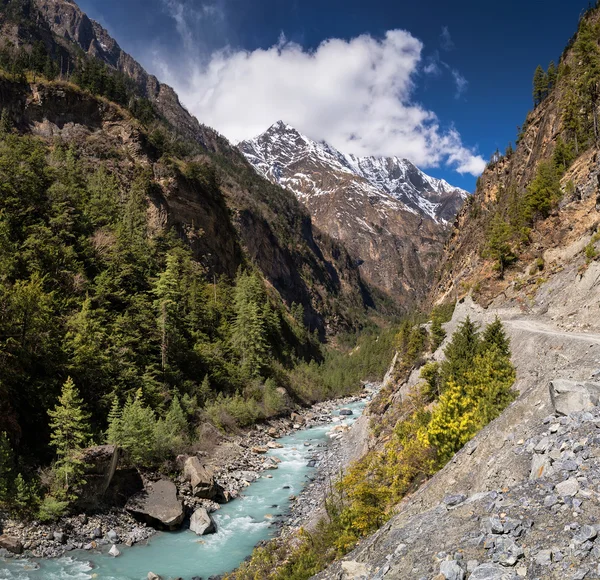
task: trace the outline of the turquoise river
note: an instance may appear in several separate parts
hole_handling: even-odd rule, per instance
[[[186,529],[176,532],[157,533],[146,545],[136,545],[129,548],[120,544],[121,556],[114,558],[106,553],[110,546],[103,546],[104,552],[73,551],[63,558],[44,560],[26,560],[0,559],[0,580],[23,580],[146,580],[150,570],[165,579],[201,577],[206,580],[212,575],[219,575],[233,570],[251,553],[255,545],[276,533],[275,520],[282,517],[289,509],[291,495],[298,495],[315,469],[307,465],[309,458],[314,454],[316,445],[326,443],[328,431],[339,422],[297,431],[278,440],[284,448],[270,450],[269,454],[282,459],[278,469],[267,472],[273,478],[262,477],[247,487],[241,497],[223,506],[213,514],[218,530],[216,534],[200,537]],[[347,406],[355,414],[342,420],[348,424],[356,420],[365,406],[365,402],[357,402]]]

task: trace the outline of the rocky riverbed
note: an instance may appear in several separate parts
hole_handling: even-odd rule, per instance
[[[290,417],[273,420],[256,426],[244,433],[228,436],[220,435],[217,445],[209,451],[200,450],[193,456],[177,457],[175,476],[171,478],[176,486],[176,499],[185,515],[190,516],[196,509],[203,507],[210,513],[219,509],[221,503],[234,499],[266,470],[277,469],[279,461],[266,453],[278,447],[277,439],[298,430],[340,422],[340,418],[332,415],[333,410],[369,397],[373,389],[368,386],[360,396],[320,403],[308,409],[292,413]],[[156,532],[152,526],[136,519],[125,509],[111,509],[92,515],[83,514],[64,518],[52,525],[45,525],[38,522],[26,523],[5,519],[0,540],[0,557],[15,557],[54,558],[73,550],[95,550],[123,544],[128,546],[145,541]],[[321,492],[328,477],[339,468],[342,455],[342,434],[345,429],[341,426],[332,435],[332,444],[316,449],[311,459],[320,468],[310,488],[316,488]],[[197,468],[214,480],[216,493],[198,493],[198,483],[187,472],[187,465],[194,461]],[[315,508],[313,494],[305,493],[296,503],[290,517],[294,526]],[[156,482],[165,481],[165,476],[157,473],[145,473],[142,477],[146,490],[151,489]]]

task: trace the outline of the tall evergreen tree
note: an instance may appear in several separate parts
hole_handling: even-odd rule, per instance
[[[544,218],[548,217],[552,208],[554,203],[560,199],[561,193],[559,176],[553,161],[546,160],[539,163],[535,177],[529,185],[527,189],[524,201],[524,217],[527,222],[532,223],[539,218]]]
[[[119,444],[127,453],[132,464],[142,466],[152,464],[157,448],[155,436],[156,432],[155,428],[156,418],[154,411],[150,408],[144,405],[143,396],[140,388],[133,400],[129,399],[125,405],[120,419]]]
[[[555,61],[551,61],[549,65],[547,70],[547,74],[548,88],[550,91],[555,88],[557,81],[558,73],[557,68],[554,62]]]
[[[510,359],[510,340],[507,336],[500,318],[496,316],[495,320],[491,323],[487,325],[482,334],[481,339],[481,351],[483,352],[493,347],[495,347],[501,355],[509,359]]]
[[[441,318],[434,309],[433,315],[432,313],[430,332],[431,336],[431,350],[433,351],[437,350],[444,340],[446,336],[446,332],[443,328]]]
[[[73,498],[73,491],[80,484],[84,466],[78,452],[88,443],[90,437],[89,416],[83,409],[83,402],[71,378],[68,378],[64,384],[57,404],[53,410],[49,410],[51,434],[51,444],[55,447],[58,458],[53,470],[57,476],[58,482],[62,487],[60,491],[70,498]]]
[[[260,377],[267,360],[268,347],[263,307],[259,302],[263,297],[254,274],[241,274],[237,277],[235,295],[235,318],[232,325],[231,334],[232,345],[240,356],[242,372],[251,377]]]
[[[533,98],[534,106],[536,107],[541,104],[546,97],[548,93],[548,76],[539,64],[535,71],[533,81]]]
[[[598,24],[592,22],[584,17],[581,22],[574,46],[574,50],[577,64],[576,89],[582,98],[582,103],[587,113],[592,119],[592,123],[594,139],[598,142],[600,131],[598,120],[598,101],[600,97],[600,47],[598,43]]]
[[[110,410],[108,416],[108,427],[106,435],[107,443],[114,445],[120,445],[123,439],[122,428],[122,409],[119,403],[118,397],[115,396]]]
[[[5,504],[9,500],[12,487],[13,479],[14,459],[12,449],[6,432],[2,432],[0,435],[0,505]]]
[[[53,410],[47,411],[50,417],[51,443],[55,448],[59,458],[66,458],[85,446],[89,440],[89,416],[83,407],[83,402],[75,385],[70,376],[64,384],[57,404]]]
[[[444,350],[445,358],[441,366],[441,372],[444,388],[451,381],[459,385],[464,384],[466,374],[470,368],[477,353],[480,345],[479,329],[478,325],[467,316],[454,333],[450,342]]]
[[[510,225],[499,215],[497,214],[492,221],[486,237],[486,245],[483,253],[484,257],[489,257],[495,261],[495,266],[499,273],[500,278],[503,278],[506,267],[510,265],[515,259],[511,244],[512,233]]]

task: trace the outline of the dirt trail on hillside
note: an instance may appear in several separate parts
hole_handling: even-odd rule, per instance
[[[588,333],[567,332],[558,330],[540,321],[521,319],[512,319],[504,320],[503,318],[502,322],[506,327],[521,331],[528,332],[535,334],[543,334],[545,335],[564,338],[568,340],[578,340],[600,344],[600,334]]]

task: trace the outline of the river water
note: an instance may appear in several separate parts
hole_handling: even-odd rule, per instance
[[[284,446],[268,452],[282,460],[278,469],[263,472],[262,477],[245,489],[243,496],[223,506],[213,514],[218,533],[200,537],[186,529],[175,532],[161,532],[152,537],[147,544],[130,547],[118,545],[121,555],[115,558],[107,554],[110,545],[103,547],[104,553],[75,551],[62,558],[50,560],[0,560],[0,580],[89,580],[95,578],[105,580],[146,580],[149,570],[166,579],[180,577],[187,580],[197,575],[205,580],[210,576],[232,571],[250,554],[256,544],[273,536],[276,532],[273,522],[283,517],[290,505],[290,495],[298,495],[315,468],[306,466],[318,443],[324,445],[328,439],[327,433],[340,422],[297,431],[277,441]],[[353,416],[342,418],[342,423],[352,424],[362,412],[366,403],[362,401],[345,406],[353,410]]]

